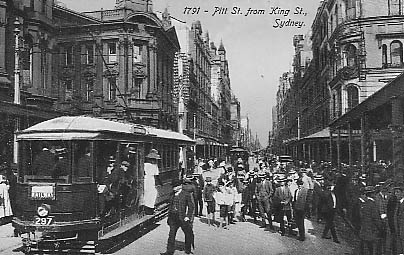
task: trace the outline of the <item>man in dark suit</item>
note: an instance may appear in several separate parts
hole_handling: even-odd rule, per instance
[[[191,247],[194,241],[194,235],[193,231],[192,226],[194,211],[195,207],[193,198],[190,192],[184,191],[182,189],[181,181],[177,180],[173,180],[172,184],[174,192],[171,201],[169,208],[168,215],[168,224],[170,227],[170,229],[167,246],[167,251],[160,254],[165,255],[170,255],[174,254],[175,248],[175,239],[178,228],[182,227],[181,228],[184,233],[185,237],[185,253],[190,255],[191,251]]]
[[[322,203],[323,209],[322,209],[325,221],[325,227],[322,236],[322,238],[328,239],[331,237],[328,237],[328,232],[331,231],[331,234],[333,238],[333,242],[340,243],[337,237],[334,221],[335,214],[337,209],[337,197],[334,193],[334,186],[332,182],[330,182],[326,184],[326,189],[323,194],[322,201],[323,199]]]
[[[303,182],[300,178],[297,182],[298,188],[295,192],[294,197],[294,205],[293,203],[294,209],[294,215],[296,223],[297,226],[299,231],[299,235],[298,240],[303,241],[305,240],[305,231],[304,224],[305,210],[307,207],[307,199],[308,189],[304,187],[303,186]]]
[[[255,194],[257,198],[259,211],[262,219],[262,227],[265,228],[266,226],[266,220],[264,219],[268,219],[268,221],[270,229],[273,229],[272,221],[271,206],[271,201],[274,191],[271,180],[270,181],[269,175],[264,174],[260,174],[262,175],[259,175],[260,182],[257,183],[256,187]]]
[[[275,192],[273,198],[273,202],[275,213],[275,220],[280,223],[281,235],[284,236],[285,234],[285,225],[284,216],[286,216],[289,223],[291,220],[291,208],[292,196],[291,192],[289,188],[286,184],[287,180],[287,178],[282,178],[277,180],[280,184],[280,186],[275,189]],[[291,229],[289,229],[289,233],[291,233]]]

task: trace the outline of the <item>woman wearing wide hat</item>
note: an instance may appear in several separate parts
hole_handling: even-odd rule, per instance
[[[158,180],[159,184],[161,184],[161,181],[158,176],[159,176],[158,162],[161,158],[156,149],[152,149],[149,154],[146,155],[146,159],[144,165],[144,202],[145,210],[146,214],[153,214],[154,210],[155,203],[157,196],[156,179]]]

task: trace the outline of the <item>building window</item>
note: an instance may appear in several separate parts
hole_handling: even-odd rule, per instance
[[[402,47],[402,43],[399,41],[396,40],[391,43],[390,48],[391,66],[395,67],[397,66],[401,66],[403,61],[402,60],[402,54],[403,52]]]
[[[110,63],[117,62],[117,47],[116,43],[108,43],[108,62]]]
[[[348,105],[348,110],[350,110],[354,107],[359,104],[359,91],[357,87],[353,85],[349,85],[347,89]]]
[[[87,45],[85,50],[86,64],[93,64],[94,62],[94,49],[93,45]]]
[[[86,81],[86,101],[92,101],[93,97],[93,87],[94,81],[91,79]]]
[[[388,62],[387,55],[387,45],[383,44],[382,47],[382,67],[385,68],[388,66],[387,60]]]
[[[46,10],[47,0],[43,0],[42,3],[42,13],[46,13]]]
[[[347,8],[346,10],[347,14],[347,18],[350,19],[355,19],[357,16],[357,0],[348,0],[347,3]]]
[[[25,38],[24,47],[23,51],[21,53],[21,63],[22,79],[22,83],[26,86],[30,86],[32,85],[33,65],[33,44],[31,39],[29,38]]]
[[[71,100],[73,96],[73,85],[72,80],[67,80],[64,82],[65,90],[65,100]]]
[[[390,0],[388,1],[389,15],[401,15],[402,13],[402,0]]]
[[[346,48],[346,55],[347,55],[346,59],[347,63],[346,63],[348,67],[353,67],[357,66],[357,50],[355,46],[351,44],[349,44]]]
[[[141,63],[142,61],[142,46],[136,45],[134,45],[133,48],[133,63]]]
[[[65,48],[64,55],[64,63],[65,65],[69,65],[73,64],[73,46],[68,46]]]
[[[108,97],[109,100],[112,101],[116,100],[116,78],[109,78],[108,81],[109,79],[108,87],[109,85],[108,92],[109,92]]]
[[[41,68],[42,84],[42,88],[44,89],[46,88],[47,70],[47,66],[48,66],[47,62],[47,58],[46,49],[41,49]]]

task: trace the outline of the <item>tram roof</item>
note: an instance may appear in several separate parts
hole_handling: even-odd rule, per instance
[[[143,135],[157,137],[165,139],[173,139],[193,143],[194,141],[187,136],[176,132],[125,122],[120,122],[86,116],[64,116],[45,121],[37,124],[22,131],[18,134],[18,139],[54,139],[57,137],[61,139],[89,139],[97,137],[100,133],[119,133],[129,135],[135,134],[136,135]]]

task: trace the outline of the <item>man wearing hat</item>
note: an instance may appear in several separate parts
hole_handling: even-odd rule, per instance
[[[364,254],[366,248],[369,251],[365,254],[374,254],[375,249],[375,244],[381,233],[383,225],[374,198],[376,190],[373,186],[366,186],[363,190],[354,210],[354,222],[358,222],[361,224],[358,227],[359,232],[360,244],[360,250],[361,254]]]
[[[404,186],[401,182],[393,187],[393,193],[390,197],[388,201],[387,208],[387,215],[391,236],[391,246],[392,254],[404,254],[404,237],[403,233],[404,225]]]
[[[144,202],[145,210],[146,214],[154,214],[154,209],[155,203],[157,196],[157,189],[155,185],[156,179],[161,185],[161,181],[159,177],[159,171],[157,162],[161,158],[156,149],[151,149],[150,153],[146,155],[144,166]]]
[[[324,178],[320,175],[315,175],[314,177],[313,184],[314,188],[313,189],[313,198],[312,203],[313,213],[317,218],[317,222],[322,222],[320,221],[324,218],[323,217],[321,213],[321,206],[320,199],[322,196],[324,189],[323,191]]]
[[[300,179],[297,180],[298,190],[297,188],[294,194],[293,205],[293,212],[296,223],[297,226],[299,231],[299,235],[298,240],[303,241],[305,240],[305,231],[304,222],[305,212],[307,205],[306,206],[307,203],[308,189],[304,188],[303,185],[303,181]]]
[[[184,233],[185,237],[185,253],[190,255],[191,251],[191,247],[194,242],[194,234],[192,228],[193,217],[194,211],[194,204],[193,199],[190,193],[182,190],[182,181],[175,179],[171,182],[174,191],[171,200],[169,207],[168,213],[168,217],[167,222],[170,228],[166,252],[160,254],[165,255],[173,255],[175,251],[175,239],[178,228],[182,227],[181,228]]]
[[[322,202],[322,212],[324,216],[325,222],[325,227],[322,234],[322,238],[328,239],[331,237],[328,237],[328,232],[330,231],[333,238],[333,242],[340,243],[337,236],[334,220],[337,209],[337,197],[334,192],[334,183],[329,181],[326,185],[326,189],[323,194],[321,204]]]
[[[280,223],[281,235],[284,236],[285,234],[285,225],[284,216],[286,216],[289,223],[289,220],[290,222],[292,217],[291,213],[291,209],[292,195],[290,191],[290,190],[286,184],[287,182],[287,178],[283,177],[282,177],[278,179],[279,187],[277,187],[273,196],[273,204],[275,212],[275,221],[279,222]],[[292,229],[289,229],[290,234],[291,233]]]
[[[388,226],[387,213],[387,209],[388,197],[387,192],[388,192],[386,183],[382,181],[381,181],[376,185],[376,189],[377,193],[375,195],[374,199],[377,206],[379,215],[381,220],[382,220],[383,226],[382,232],[380,236],[379,237],[377,245],[377,254],[385,254],[386,252],[386,248],[387,230]]]
[[[265,228],[266,226],[266,220],[267,218],[270,229],[273,229],[272,220],[271,206],[271,202],[274,191],[270,178],[266,178],[267,175],[265,173],[261,173],[258,177],[259,177],[258,182],[256,186],[255,194],[257,198],[258,206],[259,211],[262,219],[262,225],[261,227]]]
[[[202,174],[195,173],[191,175],[193,176],[192,180],[193,185],[194,183],[195,188],[195,192],[193,193],[195,206],[195,217],[202,216],[203,204],[202,194],[204,186],[204,181],[202,175]]]

